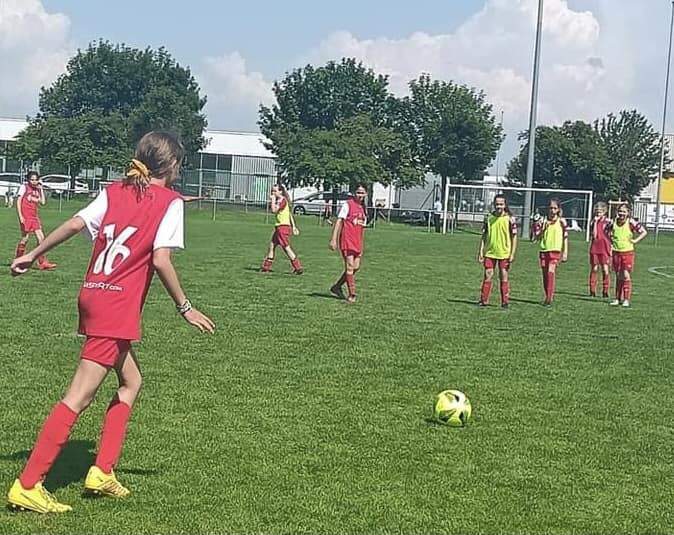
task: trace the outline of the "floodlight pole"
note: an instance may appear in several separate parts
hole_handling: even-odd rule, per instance
[[[539,0],[534,59],[532,86],[530,109],[530,116],[528,136],[528,158],[526,180],[526,187],[533,188],[534,162],[536,132],[539,77],[540,58],[544,0]],[[530,220],[532,197],[532,191],[529,189],[525,193],[525,198],[523,216],[523,236],[528,236],[530,228]]]
[[[668,102],[670,75],[672,48],[672,41],[674,29],[674,0],[672,0],[672,10],[670,24],[669,44],[666,74],[666,79],[663,109],[663,116],[661,138],[661,149],[660,168],[657,181],[656,203],[655,226],[655,246],[658,242],[660,225],[661,195],[662,182],[664,173],[665,153],[665,136]]]

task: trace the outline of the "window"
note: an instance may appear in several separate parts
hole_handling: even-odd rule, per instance
[[[202,156],[202,164],[201,168],[204,169],[214,170],[217,169],[217,154],[208,154],[204,153]]]
[[[232,155],[226,155],[218,154],[217,157],[217,169],[220,171],[232,171]]]

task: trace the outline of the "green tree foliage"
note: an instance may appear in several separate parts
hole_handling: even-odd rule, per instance
[[[660,159],[660,136],[647,119],[636,110],[623,111],[617,116],[611,114],[600,120],[595,121],[594,127],[603,142],[612,166],[612,178],[610,187],[607,193],[610,197],[631,199],[650,183],[659,171]]]
[[[204,146],[203,131],[207,122],[202,111],[206,101],[199,93],[199,88],[189,69],[180,66],[165,49],[153,50],[149,49],[141,50],[100,41],[77,53],[69,62],[65,73],[58,78],[52,86],[41,90],[39,101],[39,113],[19,135],[13,151],[17,157],[30,161],[39,159],[51,165],[69,165],[74,175],[84,166],[109,165],[121,167],[128,161],[137,140],[149,131],[156,129],[168,129],[180,135],[188,151],[196,151]]]
[[[633,199],[653,178],[659,169],[660,147],[659,137],[645,117],[634,111],[623,111],[617,116],[611,114],[591,125],[582,121],[568,121],[561,126],[538,126],[535,153],[534,187],[573,189],[591,189],[599,199]],[[528,147],[528,136],[526,131],[519,136],[523,143],[520,152],[508,165],[508,177],[511,182],[522,185],[525,181]]]
[[[492,107],[486,100],[485,94],[472,88],[449,81],[432,80],[429,75],[422,75],[416,80],[411,81],[409,85],[411,95],[403,100],[402,110],[398,115],[404,118],[403,123],[407,125],[407,131],[412,137],[423,164],[431,171],[442,177],[443,189],[448,178],[460,182],[475,180],[481,180],[484,172],[495,156],[503,139],[502,129],[494,117]]]
[[[276,103],[272,107],[261,106],[259,123],[262,133],[270,140],[269,147],[278,157],[279,165],[289,184],[322,184],[327,188],[362,182],[369,184],[376,182],[395,183],[403,188],[424,182],[422,167],[414,152],[409,137],[394,127],[395,100],[388,91],[388,80],[352,59],[344,59],[317,68],[310,65],[292,72],[273,85]]]

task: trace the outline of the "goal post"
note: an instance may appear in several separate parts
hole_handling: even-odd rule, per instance
[[[592,190],[582,190],[504,186],[496,184],[486,184],[476,185],[447,183],[445,191],[444,215],[445,221],[444,232],[453,232],[461,226],[481,226],[485,216],[492,208],[494,198],[498,195],[505,195],[512,215],[516,218],[519,228],[523,229],[526,193],[530,191],[531,203],[529,212],[533,217],[536,213],[543,215],[550,199],[555,198],[559,199],[564,216],[571,230],[584,233],[586,242],[590,240],[590,225],[594,195]]]

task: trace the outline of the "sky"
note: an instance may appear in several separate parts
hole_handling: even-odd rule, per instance
[[[215,1],[170,2],[155,0],[0,0],[0,62],[4,79],[0,86],[0,117],[23,117],[36,113],[40,86],[49,85],[64,71],[68,58],[92,41],[101,38],[143,48],[165,46],[180,63],[190,67],[208,100],[206,111],[210,129],[256,131],[258,105],[272,103],[271,83],[292,69],[310,63],[317,65],[346,56],[357,58],[375,70],[388,75],[393,93],[406,95],[408,81],[425,72],[437,78],[459,82],[484,90],[497,118],[503,115],[506,138],[499,161],[506,162],[517,150],[517,133],[526,128],[528,120],[537,0],[341,0],[337,3],[300,0]],[[661,127],[670,8],[668,0],[545,0],[538,124],[560,124],[566,120],[593,120],[611,112],[635,108],[645,114],[659,131]],[[666,127],[674,132],[674,112]]]

